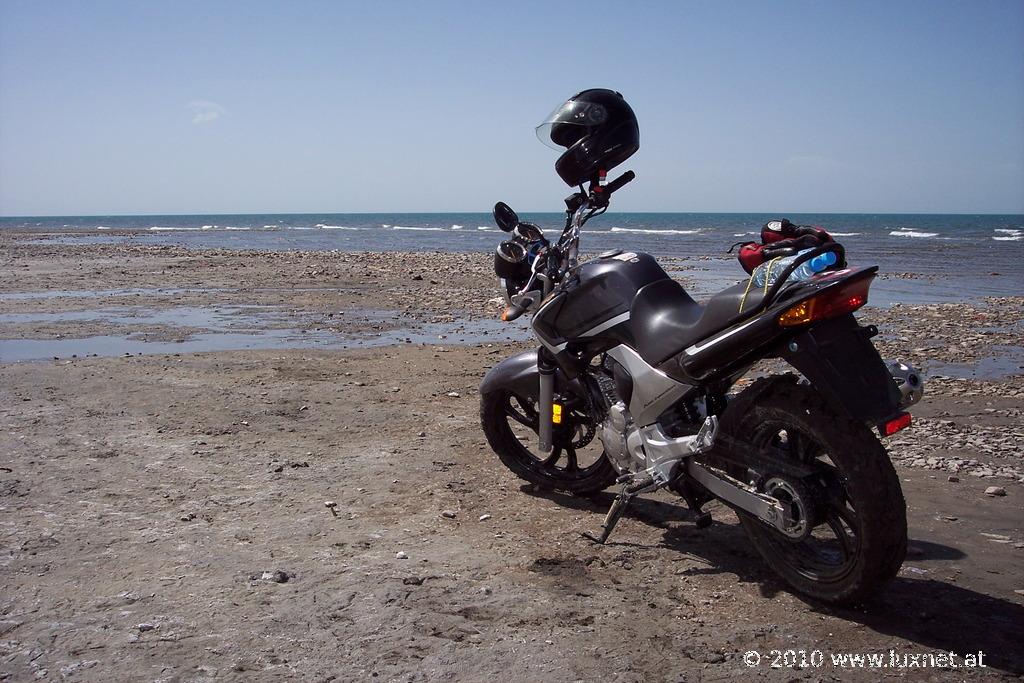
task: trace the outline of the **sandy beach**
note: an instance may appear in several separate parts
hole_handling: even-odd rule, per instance
[[[715,524],[699,531],[670,494],[649,495],[629,512],[606,547],[595,546],[579,535],[598,528],[612,495],[581,499],[537,490],[514,478],[491,453],[479,428],[478,385],[488,367],[529,343],[523,322],[508,330],[493,320],[501,305],[488,254],[205,251],[128,245],[47,245],[7,232],[0,239],[0,359],[37,358],[0,364],[0,578],[0,680],[360,680],[683,681],[747,679],[754,671],[770,680],[867,680],[903,675],[915,680],[957,680],[980,674],[1008,681],[1024,674],[1024,377],[1020,352],[1024,297],[867,309],[861,317],[880,326],[879,351],[926,368],[927,392],[910,428],[886,442],[904,486],[910,529],[909,553],[899,577],[870,605],[854,610],[824,608],[790,593],[755,553],[728,508],[711,505]],[[883,672],[833,665],[830,655],[888,653],[985,653],[983,671],[893,668]],[[772,650],[824,653],[824,664],[771,668]],[[256,339],[258,347],[211,350],[225,335]],[[752,649],[764,658],[755,670],[742,657]]]

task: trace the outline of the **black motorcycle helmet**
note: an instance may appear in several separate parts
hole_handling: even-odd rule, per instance
[[[570,186],[576,186],[590,180],[601,170],[610,170],[632,156],[639,148],[639,128],[634,112],[619,92],[607,89],[588,89],[575,95],[558,108],[537,127],[537,135],[543,143],[555,149],[566,148],[555,164],[556,173]]]

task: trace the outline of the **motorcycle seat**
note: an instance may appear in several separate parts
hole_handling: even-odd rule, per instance
[[[637,352],[650,365],[656,366],[691,345],[721,330],[753,313],[763,293],[756,289],[748,292],[745,280],[715,294],[703,305],[695,301],[677,281],[667,278],[649,284],[640,289],[631,305],[630,326]],[[740,311],[741,301],[745,311]]]

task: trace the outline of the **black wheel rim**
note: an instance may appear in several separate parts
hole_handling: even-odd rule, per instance
[[[562,425],[555,425],[553,433],[553,450],[545,455],[537,451],[537,436],[539,429],[539,420],[535,401],[515,394],[507,394],[501,402],[501,412],[504,424],[513,437],[514,447],[522,464],[541,475],[563,482],[585,479],[595,473],[602,465],[602,451],[597,439],[590,440],[585,447],[578,447],[574,445],[583,429],[583,421],[587,419],[580,411],[570,411],[564,416]]]
[[[806,578],[819,583],[841,582],[855,567],[860,553],[861,536],[859,516],[850,497],[845,476],[829,457],[826,447],[794,424],[771,420],[759,426],[752,440],[755,447],[775,452],[778,457],[791,459],[810,466],[815,472],[806,482],[816,494],[817,502],[821,508],[820,521],[805,540],[797,542],[787,538],[775,529],[765,525],[763,536],[775,557]]]

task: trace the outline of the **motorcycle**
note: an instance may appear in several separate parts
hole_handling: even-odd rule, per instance
[[[529,312],[539,348],[502,360],[487,373],[480,386],[482,428],[493,451],[515,475],[540,487],[586,496],[617,484],[618,491],[595,542],[605,543],[630,501],[639,495],[666,488],[682,497],[700,528],[713,523],[703,506],[716,499],[735,511],[749,539],[768,565],[798,592],[830,604],[858,603],[871,596],[899,571],[907,548],[906,508],[898,477],[879,438],[889,436],[911,424],[908,409],[923,393],[922,377],[908,364],[883,361],[870,340],[879,330],[857,322],[853,312],[865,305],[878,266],[850,267],[841,244],[831,242],[796,257],[770,286],[752,288],[750,280],[730,286],[699,304],[645,252],[614,250],[583,261],[579,256],[580,231],[589,219],[606,211],[613,194],[636,177],[630,170],[609,184],[602,173],[566,199],[566,224],[555,242],[501,201],[494,208],[495,222],[510,237],[496,248],[495,267],[507,305],[501,319],[510,322]],[[827,251],[836,253],[835,266],[802,281],[786,280],[802,264]],[[764,359],[781,359],[797,372],[773,373],[747,384],[739,380]]]

